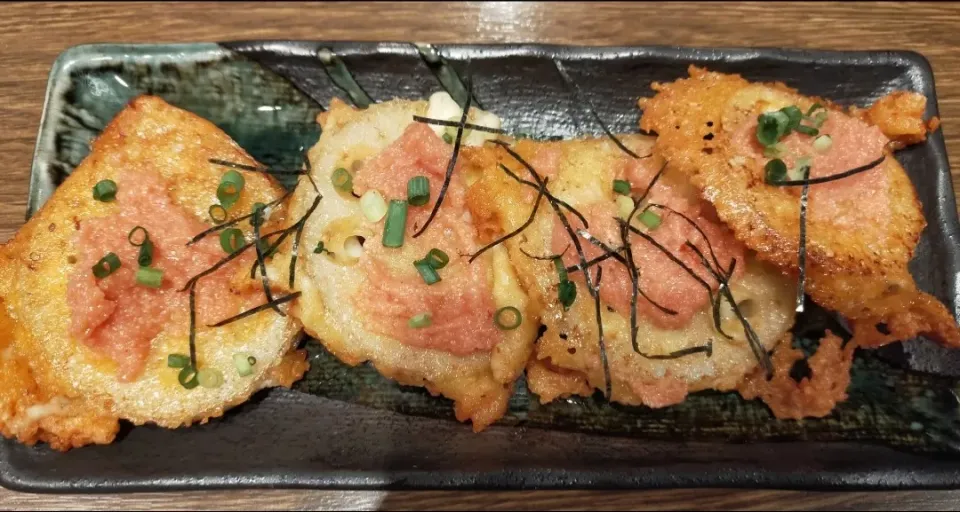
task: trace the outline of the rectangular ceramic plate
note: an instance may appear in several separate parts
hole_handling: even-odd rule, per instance
[[[114,444],[56,453],[43,446],[29,448],[10,441],[0,443],[0,475],[5,486],[34,491],[62,492],[257,487],[420,488],[661,488],[665,487],[888,488],[943,488],[960,486],[960,427],[957,394],[960,357],[917,339],[904,345],[858,355],[847,400],[829,418],[799,422],[774,420],[762,403],[744,401],[734,394],[700,393],[677,406],[656,410],[609,405],[598,399],[568,400],[541,407],[520,381],[504,421],[479,435],[453,420],[450,403],[418,389],[398,387],[367,367],[347,368],[310,342],[312,370],[293,390],[270,390],[207,425],[174,431],[150,427],[125,428]],[[51,73],[32,174],[28,216],[87,154],[89,141],[136,94],[153,93],[218,124],[260,161],[272,165],[300,165],[302,152],[318,139],[315,117],[336,95],[359,104],[396,97],[419,99],[444,88],[461,100],[465,93],[459,77],[471,75],[476,102],[503,118],[506,130],[543,138],[602,133],[557,71],[553,60],[561,60],[589,104],[615,132],[635,132],[639,115],[635,99],[650,94],[650,82],[681,78],[691,62],[757,80],[782,80],[808,94],[827,96],[843,104],[865,105],[893,90],[915,90],[928,96],[928,115],[938,115],[933,76],[924,57],[909,52],[825,52],[777,50],[445,45],[421,48],[409,43],[278,42],[174,45],[100,45],[71,48],[58,58]],[[942,135],[938,131],[926,142],[897,154],[915,184],[928,222],[911,269],[920,285],[957,311],[960,268],[957,215]],[[817,310],[797,321],[796,342],[805,349],[831,316]],[[324,64],[317,53],[326,48],[339,58]]]

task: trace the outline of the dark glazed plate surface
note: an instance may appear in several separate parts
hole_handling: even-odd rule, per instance
[[[916,339],[903,346],[858,355],[847,400],[828,419],[776,422],[762,404],[744,401],[734,394],[708,393],[693,395],[684,404],[660,410],[612,406],[597,399],[572,400],[541,406],[520,381],[505,420],[478,436],[453,420],[449,402],[417,389],[396,386],[366,367],[347,368],[310,341],[312,371],[292,390],[270,390],[208,425],[175,431],[150,427],[126,428],[116,443],[55,454],[44,446],[30,448],[8,441],[0,443],[0,484],[18,489],[53,492],[91,492],[242,487],[431,488],[601,488],[742,487],[835,489],[960,487],[959,356]],[[459,76],[472,75],[476,101],[503,118],[505,129],[538,137],[569,137],[602,132],[557,72],[553,59],[561,60],[586,100],[615,132],[635,132],[639,115],[635,99],[650,94],[649,82],[683,77],[690,62],[760,80],[782,80],[806,93],[830,97],[841,103],[864,105],[897,88],[922,92],[929,98],[928,115],[938,114],[932,72],[923,56],[906,52],[824,52],[779,50],[443,45],[420,49],[408,43],[258,42],[181,45],[99,45],[72,48],[59,57],[52,70],[32,174],[29,215],[87,154],[89,141],[135,94],[154,93],[219,125],[263,163],[299,166],[302,150],[317,141],[316,115],[336,96],[360,103],[393,98],[422,98],[445,87],[457,98]],[[928,142],[897,154],[917,188],[928,222],[911,268],[920,285],[957,311],[960,268],[957,215],[943,139],[938,131]],[[820,310],[799,319],[794,342],[807,349],[829,317]],[[346,67],[325,66],[316,53],[329,48]]]

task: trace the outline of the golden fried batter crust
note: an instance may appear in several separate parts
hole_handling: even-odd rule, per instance
[[[91,153],[22,229],[0,251],[0,432],[30,445],[42,440],[58,450],[113,441],[121,418],[137,424],[151,423],[170,428],[202,423],[247,400],[252,393],[266,386],[289,385],[307,370],[304,353],[288,352],[299,336],[299,324],[290,317],[281,318],[270,311],[217,329],[199,328],[198,358],[224,370],[225,384],[217,389],[182,389],[177,380],[177,372],[166,367],[166,355],[187,347],[187,311],[173,315],[168,326],[152,340],[153,347],[142,376],[131,382],[118,382],[113,364],[67,334],[71,311],[66,298],[67,280],[75,263],[72,235],[86,219],[104,215],[112,205],[96,202],[90,193],[95,182],[114,177],[122,171],[154,172],[167,182],[173,202],[208,223],[208,207],[217,202],[216,190],[224,169],[206,161],[212,157],[254,166],[255,161],[213,124],[154,97],[138,97],[119,113],[92,145]],[[248,173],[238,208],[249,210],[254,201],[269,202],[283,191],[265,175]],[[253,375],[242,379],[233,373],[232,354],[239,349],[258,355]],[[284,212],[279,208],[266,224],[284,223]]]
[[[808,360],[811,376],[797,382],[789,375],[795,363],[804,357],[803,352],[792,347],[791,335],[785,336],[772,356],[775,373],[769,382],[763,372],[756,372],[745,379],[738,388],[739,393],[747,400],[759,398],[767,405],[778,419],[800,419],[809,417],[820,418],[828,415],[836,405],[847,398],[846,390],[850,383],[850,370],[856,345],[849,343],[844,347],[842,339],[827,330],[816,353]]]
[[[892,142],[880,169],[886,177],[889,214],[884,221],[861,225],[855,230],[840,230],[829,221],[807,220],[807,291],[815,301],[846,316],[854,325],[857,346],[876,346],[922,334],[949,346],[960,346],[960,332],[952,315],[936,299],[918,289],[907,268],[925,222],[916,193],[906,173],[891,154],[890,147],[923,141],[926,131],[938,123],[921,121],[926,99],[918,94],[897,92],[878,101],[872,108],[852,114],[877,125]],[[691,65],[689,77],[667,84],[653,83],[656,96],[638,101],[644,111],[639,127],[658,133],[655,150],[669,161],[669,167],[688,174],[705,199],[713,203],[720,218],[732,228],[740,240],[786,272],[796,275],[798,266],[799,202],[795,191],[764,184],[762,164],[741,157],[731,142],[731,130],[749,116],[755,116],[767,106],[798,105],[802,111],[819,101],[834,115],[844,112],[826,99],[806,97],[780,83],[752,84],[739,76],[710,72]],[[871,208],[871,204],[857,204],[850,208]]]

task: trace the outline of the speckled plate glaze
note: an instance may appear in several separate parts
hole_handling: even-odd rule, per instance
[[[520,381],[506,418],[479,436],[453,420],[449,402],[418,389],[397,386],[367,367],[347,368],[309,340],[312,369],[293,390],[270,390],[207,425],[175,431],[149,427],[125,428],[116,443],[57,454],[43,446],[30,448],[8,441],[0,443],[0,483],[11,488],[51,492],[102,492],[239,487],[434,488],[604,488],[739,487],[831,489],[960,487],[960,356],[922,340],[858,355],[848,399],[828,419],[800,421],[775,421],[761,403],[743,401],[735,394],[701,393],[676,406],[658,410],[610,405],[596,398],[540,405]],[[89,143],[130,98],[142,93],[156,94],[219,125],[260,161],[273,165],[295,166],[320,134],[314,119],[337,96],[360,106],[394,97],[421,98],[444,88],[460,101],[467,94],[460,77],[470,74],[476,102],[503,117],[506,130],[542,138],[598,134],[602,131],[556,69],[555,60],[561,60],[583,97],[615,132],[635,132],[639,115],[635,99],[648,94],[650,81],[680,78],[691,62],[758,80],[782,80],[808,94],[828,96],[843,104],[866,104],[897,88],[918,91],[929,97],[928,115],[938,115],[933,75],[924,57],[910,52],[824,52],[763,49],[597,48],[532,45],[425,45],[382,43],[255,41],[188,45],[99,45],[70,48],[58,58],[51,73],[31,179],[28,217],[87,154]],[[911,268],[920,286],[957,310],[960,273],[957,214],[943,139],[938,131],[929,141],[897,154],[917,188],[928,222]],[[794,342],[809,352],[823,327],[839,328],[830,314],[814,308],[798,321]]]

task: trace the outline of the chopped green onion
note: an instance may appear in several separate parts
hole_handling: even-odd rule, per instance
[[[349,193],[353,191],[352,182],[352,176],[347,169],[341,167],[336,169],[332,174],[331,181],[335,188],[341,191]]]
[[[630,194],[631,190],[631,185],[629,181],[623,180],[613,180],[613,189],[615,193],[626,196]]]
[[[258,202],[253,205],[251,209],[252,215],[250,221],[251,226],[261,226],[264,220],[264,215],[267,205],[261,202]]]
[[[650,210],[645,210],[637,217],[639,221],[650,229],[655,229],[661,225],[662,221],[661,216],[654,212]]]
[[[422,278],[427,285],[431,285],[440,281],[441,279],[435,268],[426,260],[416,260],[414,265]]]
[[[617,195],[615,200],[618,211],[618,216],[624,220],[626,220],[634,211],[635,204],[633,199],[628,195]]]
[[[321,254],[326,251],[330,252],[325,249],[324,243],[323,241],[319,241],[313,251],[313,253],[317,254]]]
[[[820,109],[824,109],[825,108],[822,104],[818,103],[814,103],[808,110],[806,114],[807,117],[810,117],[816,111]]]
[[[781,159],[772,159],[765,166],[765,179],[767,183],[783,181],[786,176],[787,170],[786,165]]]
[[[827,152],[831,147],[833,142],[831,137],[828,135],[820,135],[814,140],[813,145],[813,149],[819,153],[823,154]]]
[[[212,389],[218,388],[223,384],[224,378],[222,373],[218,370],[210,368],[203,368],[197,374],[197,378],[201,386],[205,388]]]
[[[143,227],[138,225],[131,230],[128,234],[128,242],[132,245],[136,247],[140,247],[149,240],[149,235],[147,231]]]
[[[391,200],[389,204],[382,240],[382,245],[386,247],[401,247],[404,241],[405,229],[407,217],[407,202],[402,200]]]
[[[167,359],[167,363],[168,367],[173,368],[185,368],[190,365],[190,360],[189,356],[181,354],[169,354]]]
[[[142,267],[147,267],[151,265],[153,261],[153,252],[154,246],[152,242],[148,239],[139,247],[138,260],[138,265]]]
[[[256,363],[256,359],[251,355],[244,353],[238,353],[233,355],[233,361],[236,369],[241,377],[245,377],[251,375],[253,372],[253,367]]]
[[[811,121],[815,128],[819,128],[823,125],[827,118],[828,114],[825,110],[812,117]]]
[[[105,202],[109,202],[114,200],[117,192],[117,186],[115,182],[109,179],[105,179],[97,183],[93,188],[93,198],[98,201]]]
[[[369,189],[360,197],[360,208],[366,219],[371,222],[378,222],[386,215],[387,209],[387,205],[381,193],[374,189]]]
[[[413,328],[422,328],[430,326],[432,323],[432,319],[430,313],[420,313],[410,318],[408,322],[408,327]]]
[[[220,244],[225,253],[231,254],[233,253],[243,246],[244,238],[242,231],[236,228],[230,228],[222,231],[220,235]]]
[[[448,144],[452,144],[454,140],[452,136],[448,133],[443,133],[442,138],[443,141]]]
[[[163,270],[147,267],[142,267],[138,269],[136,276],[136,283],[153,288],[159,288],[162,283]]]
[[[800,125],[795,128],[795,131],[810,136],[814,136],[818,135],[819,131],[817,128]]]
[[[767,146],[764,149],[763,153],[764,157],[769,158],[778,158],[783,155],[784,149],[781,144],[778,143],[773,145]]]
[[[107,277],[121,267],[121,263],[118,257],[115,253],[111,252],[99,260],[97,264],[93,266],[93,273],[96,278],[101,279]]]
[[[557,271],[560,284],[568,280],[568,274],[565,265],[560,257],[554,257],[553,262]]]
[[[787,107],[782,108],[781,111],[788,117],[789,121],[787,127],[787,134],[791,130],[795,129],[799,126],[801,121],[803,117],[803,112],[797,107],[792,105]]]
[[[223,175],[217,190],[217,196],[221,206],[225,209],[230,208],[239,198],[240,194],[244,187],[245,183],[244,177],[238,172],[234,170],[230,170]]]
[[[787,133],[790,122],[790,118],[782,111],[761,114],[758,119],[756,134],[758,140],[762,145],[767,146],[773,145],[779,141],[781,137]]]
[[[207,210],[212,221],[216,224],[220,224],[226,221],[227,217],[227,212],[225,208],[218,204],[209,206],[211,207]]]
[[[198,377],[198,373],[192,366],[188,365],[183,367],[178,376],[178,381],[184,388],[189,390],[199,386]]]
[[[430,196],[429,185],[429,180],[424,176],[415,176],[408,181],[407,192],[407,200],[410,205],[417,206],[421,206],[427,204]]]
[[[433,268],[438,270],[444,268],[449,262],[449,256],[442,250],[434,248],[429,251],[424,260],[430,264]]]
[[[235,184],[238,189],[243,189],[245,183],[245,179],[242,174],[235,170],[228,170],[221,178],[221,183],[227,182]]]
[[[516,307],[510,306],[504,307],[497,310],[494,316],[494,322],[500,330],[513,330],[520,326],[522,322],[522,314]],[[504,313],[512,315],[512,321],[504,321]]]
[[[572,281],[566,280],[561,282],[560,283],[558,289],[558,297],[562,306],[563,306],[564,310],[568,310],[574,302],[577,295],[577,291],[575,283]]]

